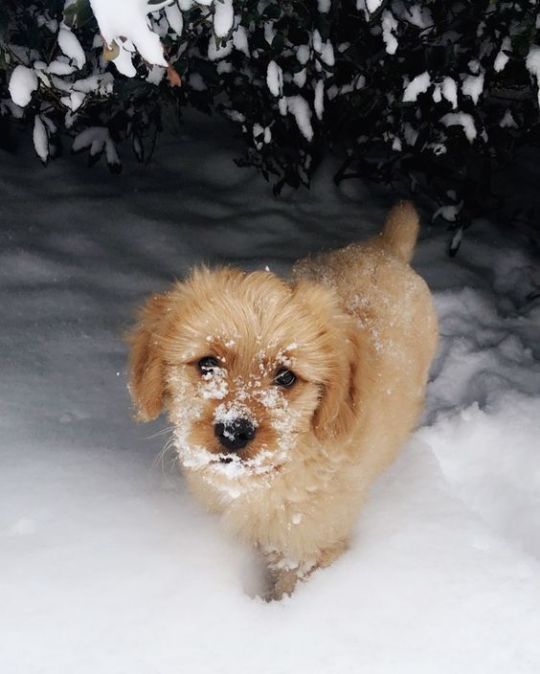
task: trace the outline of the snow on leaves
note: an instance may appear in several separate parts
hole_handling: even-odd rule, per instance
[[[76,153],[84,150],[88,150],[91,162],[96,161],[104,153],[106,161],[111,171],[116,172],[120,170],[120,162],[117,150],[108,129],[104,127],[90,127],[81,132],[75,137],[72,147],[72,151]]]
[[[33,93],[38,87],[38,78],[34,70],[23,65],[17,65],[13,71],[9,83],[9,92],[14,103],[21,107],[25,107],[30,103]]]
[[[216,37],[221,38],[228,36],[233,26],[234,18],[234,12],[232,0],[218,0],[214,5],[214,11],[213,26]]]
[[[538,102],[540,107],[540,47],[534,45],[530,50],[527,56],[526,63],[527,68],[536,80],[537,85],[538,89]]]
[[[58,35],[58,45],[64,55],[68,57],[75,65],[76,69],[80,69],[86,64],[86,57],[83,49],[79,41],[72,31],[66,26],[64,25],[60,27]]]
[[[49,141],[46,127],[39,115],[36,115],[34,120],[33,135],[33,142],[36,153],[43,163],[46,164],[49,157]]]
[[[278,97],[282,95],[283,85],[283,72],[274,60],[269,62],[267,69],[267,74],[266,79],[268,87],[273,96]]]
[[[419,94],[426,92],[431,83],[431,78],[428,72],[425,72],[413,78],[411,82],[407,84],[404,90],[403,99],[404,103],[416,101]]]
[[[10,106],[0,100],[3,112],[29,120],[38,130],[44,103],[54,109],[46,114],[60,130],[77,135],[87,127],[108,129],[112,145],[128,139],[139,157],[145,156],[144,141],[163,120],[175,124],[173,111],[187,102],[205,110],[218,108],[241,129],[248,146],[243,163],[255,165],[278,186],[308,184],[323,144],[343,148],[347,157],[338,177],[361,174],[380,180],[404,168],[408,156],[423,154],[449,162],[468,145],[473,154],[501,139],[507,153],[509,141],[538,117],[537,91],[540,78],[540,47],[530,44],[536,23],[533,8],[526,10],[511,2],[488,3],[483,13],[468,3],[433,1],[405,3],[400,0],[358,0],[345,3],[266,0],[262,2],[218,0],[67,0],[63,14],[42,0],[20,10],[29,26],[40,28],[43,44],[0,46],[8,74]],[[507,91],[515,91],[516,77],[521,83],[520,96],[507,98]],[[12,35],[26,33],[12,18]],[[44,157],[44,143],[35,144],[40,151]],[[470,163],[460,156],[462,166]]]

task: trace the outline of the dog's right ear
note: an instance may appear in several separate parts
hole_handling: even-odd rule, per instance
[[[149,421],[158,417],[163,408],[165,392],[165,374],[161,340],[169,301],[168,294],[153,295],[143,307],[139,314],[137,323],[132,331],[128,336],[128,342],[131,346],[129,357],[129,383],[128,388],[137,411],[136,416],[138,420]]]

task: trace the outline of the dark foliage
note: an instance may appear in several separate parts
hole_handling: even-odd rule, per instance
[[[213,19],[215,5],[181,2],[183,25],[181,30],[162,9],[150,17],[151,28],[160,35],[170,69],[149,66],[137,53],[133,55],[134,78],[119,74],[114,59],[123,43],[104,46],[88,0],[18,2],[5,0],[0,7],[0,147],[13,151],[13,117],[43,139],[36,125],[45,129],[46,148],[37,151],[44,162],[60,153],[70,135],[76,151],[88,151],[91,163],[104,154],[114,171],[121,165],[115,146],[128,141],[139,160],[149,157],[159,131],[176,127],[182,106],[190,105],[205,111],[219,111],[238,126],[247,144],[240,164],[257,166],[278,192],[285,185],[308,185],[321,157],[329,148],[344,159],[336,181],[354,177],[396,183],[442,207],[439,212],[460,227],[467,226],[471,218],[502,206],[492,189],[493,174],[511,163],[519,146],[539,143],[538,81],[540,74],[540,47],[537,46],[538,3],[485,0],[428,0],[412,3],[396,0],[337,0],[333,2],[296,0],[234,0],[235,22],[227,37],[215,38]],[[21,65],[38,75],[36,88],[29,103],[21,108],[11,101],[8,87],[15,68]],[[58,46],[58,34],[62,21],[77,37],[87,57],[80,68]]]

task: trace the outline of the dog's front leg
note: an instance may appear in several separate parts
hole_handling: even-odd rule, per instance
[[[284,555],[276,551],[273,551],[265,554],[266,570],[266,579],[264,597],[267,601],[280,600],[286,595],[291,596],[300,577],[299,572],[299,564],[290,560]]]
[[[295,561],[289,559],[283,554],[275,550],[264,552],[267,570],[264,597],[267,601],[280,600],[285,596],[291,596],[298,582],[307,580],[316,569],[327,567],[347,549],[348,545],[346,541],[340,541],[334,545],[323,550],[319,553],[318,558],[313,560]]]
[[[286,596],[290,596],[293,592],[298,581],[305,580],[318,565],[315,560],[303,561],[290,560],[286,555],[277,551],[264,552],[266,567],[266,585],[264,594],[264,598],[268,601],[279,600]]]

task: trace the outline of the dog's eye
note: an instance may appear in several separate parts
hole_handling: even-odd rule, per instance
[[[198,361],[198,368],[202,374],[207,374],[212,372],[216,368],[220,367],[218,360],[214,357],[210,356],[206,356]]]
[[[291,371],[287,369],[280,369],[277,373],[274,379],[274,384],[284,387],[291,387],[295,383],[296,379],[296,375]]]

